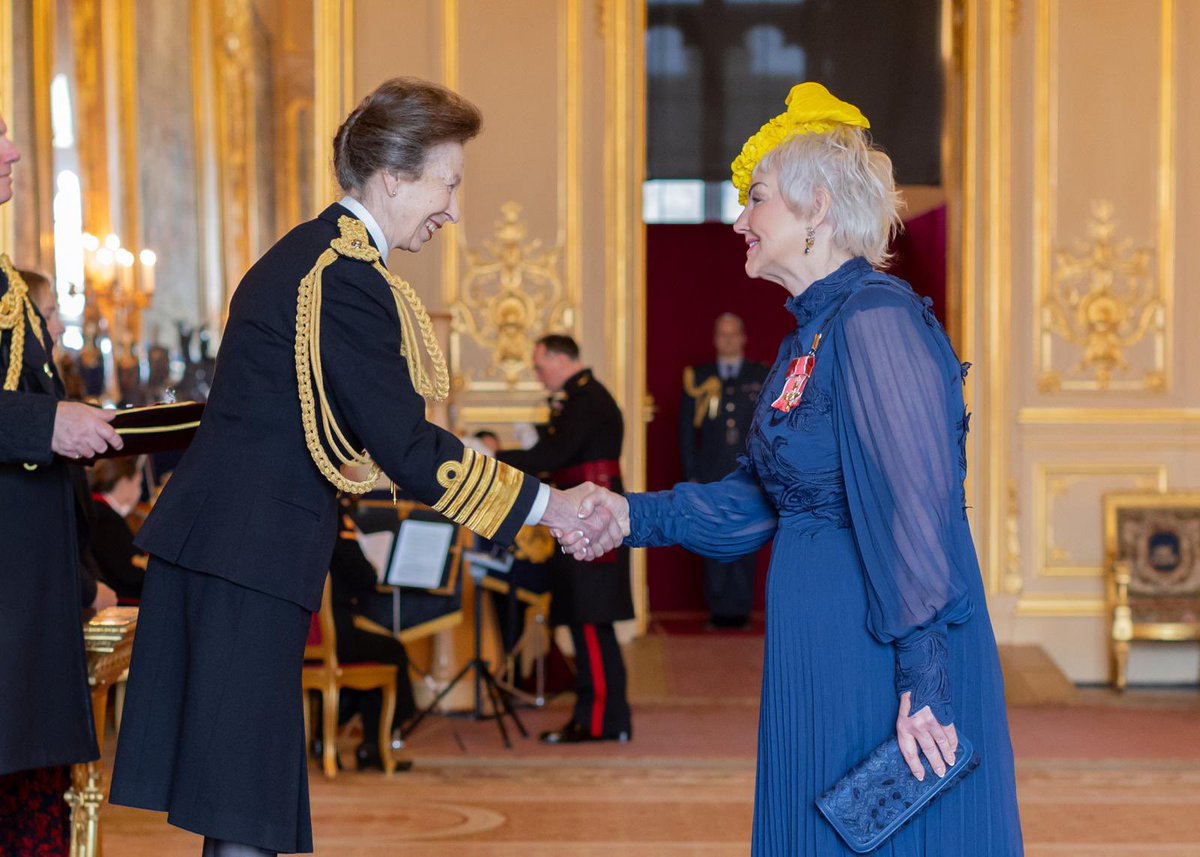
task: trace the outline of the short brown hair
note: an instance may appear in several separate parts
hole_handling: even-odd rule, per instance
[[[17,272],[26,284],[31,299],[36,304],[52,297],[57,300],[53,286],[49,278],[40,272],[27,269],[17,269]]]
[[[580,350],[578,345],[572,337],[561,334],[548,334],[537,340],[536,345],[541,345],[546,352],[564,355],[572,360],[579,360]]]
[[[464,143],[479,134],[482,118],[477,106],[445,87],[413,77],[398,77],[386,81],[365,98],[349,115],[338,130],[333,142],[333,159],[337,180],[344,191],[359,190],[373,174],[382,169],[401,174],[410,179],[420,178],[429,148],[444,142]]]
[[[133,478],[137,473],[140,459],[136,457],[124,457],[109,459],[101,459],[89,470],[89,481],[93,491],[102,494],[111,491],[121,479]]]

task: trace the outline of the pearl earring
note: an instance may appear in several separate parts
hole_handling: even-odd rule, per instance
[[[811,254],[815,241],[815,228],[809,226],[806,231],[806,236],[804,250],[804,254],[807,255]]]

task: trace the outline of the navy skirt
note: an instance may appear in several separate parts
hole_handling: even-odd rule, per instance
[[[144,587],[109,800],[114,804],[166,812],[170,823],[195,833],[284,853],[311,852],[312,842],[300,675],[311,613],[296,604],[152,557]]]

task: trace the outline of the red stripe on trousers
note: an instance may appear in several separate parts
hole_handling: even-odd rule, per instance
[[[587,624],[582,627],[592,676],[594,695],[590,731],[592,737],[601,737],[603,733],[603,722],[606,703],[607,689],[602,656],[594,625]]]

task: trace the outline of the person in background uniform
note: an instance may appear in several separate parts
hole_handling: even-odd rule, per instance
[[[563,728],[543,733],[541,741],[553,744],[611,740],[628,741],[632,734],[630,710],[626,694],[626,673],[613,622],[634,618],[627,549],[617,549],[588,564],[558,553],[551,571],[551,624],[569,626],[575,648],[577,700],[571,720]],[[532,360],[536,375],[550,393],[550,420],[538,429],[538,443],[528,450],[499,451],[499,460],[526,471],[546,474],[561,489],[590,482],[620,493],[623,489],[619,465],[624,429],[622,413],[609,392],[580,361],[579,347],[569,336],[549,335],[536,342]]]
[[[77,464],[66,464],[76,502],[75,510],[79,562],[80,604],[86,609],[98,611],[118,604],[118,594],[104,582],[89,548],[90,541],[96,518],[96,510],[85,467]],[[44,320],[46,339],[49,344],[52,360],[67,398],[72,398],[81,391],[77,385],[73,394],[69,376],[64,370],[71,362],[63,360],[63,352],[58,348],[64,328],[59,316],[57,297],[53,284],[45,275],[32,270],[16,269],[26,284],[29,298]]]
[[[337,491],[359,494],[372,490],[383,471],[403,491],[459,524],[506,544],[525,523],[547,523],[587,554],[611,549],[616,542],[612,517],[581,520],[574,498],[466,447],[457,437],[425,420],[427,399],[444,400],[450,391],[447,367],[427,313],[412,287],[385,267],[392,248],[417,253],[447,223],[458,222],[464,143],[476,136],[482,120],[476,107],[444,87],[412,78],[394,78],[382,84],[348,115],[333,140],[333,163],[345,197],[282,237],[246,274],[234,293],[202,424],[135,541],[150,555],[109,802],[168,813],[168,822],[204,836],[204,857],[236,857],[312,850],[300,667],[313,613],[319,609],[338,525]],[[345,466],[364,468],[361,481],[342,475]]]
[[[726,312],[715,320],[713,339],[717,362],[685,368],[679,420],[679,443],[684,481],[706,483],[719,481],[738,468],[738,458],[743,455],[756,404],[768,371],[766,366],[744,359],[746,336],[742,319]],[[715,628],[745,628],[752,608],[757,554],[751,553],[727,562],[703,557],[705,600],[710,612],[709,626]]]
[[[0,747],[0,853],[21,853],[30,846],[65,849],[68,814],[62,795],[69,782],[69,766],[98,758],[90,701],[80,610],[79,559],[74,500],[67,462],[124,445],[109,423],[113,415],[80,403],[66,401],[51,356],[52,345],[45,320],[29,295],[27,286],[6,255],[0,254],[0,544],[4,553],[0,566]],[[0,117],[0,205],[13,196],[13,166],[21,157]]]
[[[134,534],[125,519],[136,507],[142,492],[141,458],[130,458],[104,459],[94,465],[89,474],[95,513],[88,542],[88,551],[100,580],[112,587],[121,602],[135,603],[140,599],[145,577],[147,558],[134,544]]]

